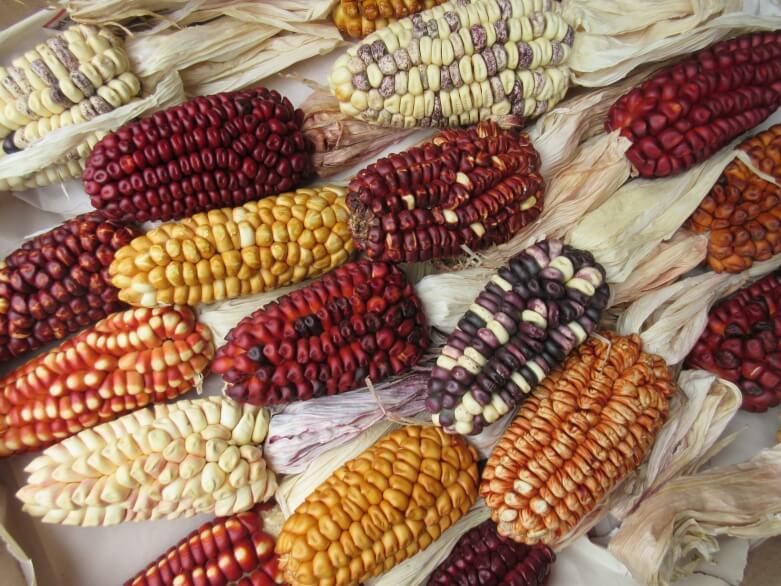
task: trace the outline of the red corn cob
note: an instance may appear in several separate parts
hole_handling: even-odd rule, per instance
[[[117,290],[111,284],[108,268],[117,250],[131,241],[137,234],[136,229],[103,219],[98,213],[92,212],[72,219],[53,230],[29,240],[7,257],[0,271],[0,362],[18,357],[47,343],[61,339],[101,319],[110,313],[121,309],[126,306],[118,301]]]
[[[198,97],[124,126],[100,141],[92,151],[83,174],[84,186],[94,206],[110,218],[139,221],[176,219],[215,208],[232,207],[272,194],[285,192],[293,188],[312,173],[312,164],[301,129],[304,114],[276,91],[263,88]]]
[[[538,218],[543,206],[544,181],[539,173],[540,160],[527,135],[511,130],[503,130],[493,123],[487,122],[470,129],[444,131],[427,144],[379,160],[360,172],[349,185],[348,204],[352,213],[351,225],[356,246],[365,250],[370,259],[411,262],[461,255],[463,244],[475,250],[508,241],[518,230]]]
[[[278,565],[278,559],[274,552],[275,539],[263,530],[263,520],[261,513],[268,505],[256,505],[252,510],[207,522],[179,542],[138,574],[125,582],[123,586],[211,586],[215,585],[250,586],[269,586],[282,583]]]
[[[33,359],[0,379],[0,456],[40,449],[81,431],[149,404],[174,398],[192,389],[208,365],[214,353],[211,331],[196,321],[192,311],[186,307],[138,308],[113,314],[50,351]]]
[[[463,535],[445,560],[434,571],[428,579],[428,586],[486,585],[499,586],[541,586],[547,582],[551,566],[557,557],[548,545],[540,544],[531,546],[519,543],[498,534],[494,523],[490,520],[486,520]]]
[[[781,403],[781,294],[781,274],[777,271],[763,278],[712,309],[705,330],[687,358],[687,363],[690,367],[706,369],[738,385],[743,394],[742,408],[749,411],[762,412]]]
[[[340,393],[359,387],[367,376],[376,382],[390,375],[402,372],[417,362],[428,344],[428,334],[420,302],[401,270],[393,265],[362,260],[342,266],[306,287],[283,296],[242,320],[226,337],[227,343],[219,349],[212,368],[215,373],[222,375],[228,384],[227,394],[234,399],[260,405],[283,403]]]
[[[781,105],[781,31],[750,34],[715,44],[667,70],[659,73],[618,100],[609,111],[606,126],[607,131],[619,130],[633,143],[626,155],[642,177],[667,176],[681,172],[704,160],[742,133],[759,124]]]

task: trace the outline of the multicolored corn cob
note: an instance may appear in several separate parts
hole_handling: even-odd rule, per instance
[[[495,275],[476,299],[449,338],[432,370],[426,404],[434,422],[449,431],[464,434],[477,434],[516,406],[593,331],[610,296],[603,270],[590,253],[569,247],[556,240],[538,242],[515,256]]]
[[[743,393],[743,410],[762,412],[781,403],[781,273],[776,271],[739,292],[733,297],[717,305],[711,310],[705,330],[686,359],[690,367],[705,369],[737,385]]]
[[[334,9],[332,16],[334,22],[340,31],[354,38],[361,38],[377,30],[385,27],[399,19],[443,3],[446,0],[341,0]]]
[[[237,586],[270,586],[281,583],[281,576],[278,567],[278,560],[274,552],[274,538],[263,530],[262,512],[267,506],[257,505],[251,510],[205,523],[167,551],[136,576],[125,582],[124,586],[189,586],[218,584],[222,585],[233,584]]]
[[[407,370],[420,359],[430,342],[421,303],[402,271],[392,264],[362,260],[341,267],[304,288],[283,296],[243,319],[226,337],[227,343],[220,348],[212,368],[215,373],[222,375],[228,384],[226,392],[231,398],[259,405],[284,403],[340,393],[362,386],[367,376],[375,382]]]
[[[444,4],[400,20],[368,36],[336,61],[328,82],[344,113],[374,124],[397,127],[467,125],[495,116],[511,114],[526,119],[541,115],[562,99],[569,87],[569,71],[566,64],[574,38],[574,30],[561,16],[559,3],[548,0],[515,1],[511,0],[453,0]]]
[[[676,390],[668,366],[660,357],[643,352],[639,336],[621,337],[606,331],[609,344],[592,337],[568,359],[563,367],[552,372],[526,401],[490,456],[482,477],[479,494],[485,499],[500,534],[525,544],[555,544],[567,535],[623,478],[643,461],[668,415],[670,398]]]
[[[608,132],[617,130],[633,143],[625,155],[643,177],[662,177],[679,173],[706,159],[741,134],[759,124],[781,105],[781,31],[753,33],[715,44],[667,70],[660,72],[618,100],[609,111],[605,127]]]
[[[268,195],[287,191],[295,187],[313,172],[309,152],[301,130],[304,114],[276,91],[260,87],[249,90],[199,97],[126,125],[102,139],[89,157],[83,177],[85,191],[90,195],[93,206],[110,218],[139,221],[176,219],[217,208],[237,206]]]
[[[469,510],[476,500],[478,476],[476,451],[461,438],[432,427],[406,426],[385,436],[355,459],[348,462],[338,469],[306,499],[287,520],[278,538],[276,549],[285,581],[293,586],[358,585],[425,549]]]
[[[497,586],[542,586],[546,582],[552,565],[556,558],[554,553],[548,546],[541,544],[529,546],[515,542],[498,534],[495,525],[491,520],[487,520],[464,534],[447,557],[429,577],[428,586],[492,585]]]
[[[118,250],[129,243],[138,232],[133,228],[106,220],[96,213],[88,213],[65,222],[57,228],[26,241],[0,264],[0,361],[9,360],[73,333],[124,307],[117,297],[117,291],[111,284],[108,268]]]
[[[740,272],[752,266],[755,261],[764,261],[781,251],[781,187],[759,176],[741,160],[735,159],[726,168],[716,184],[691,217],[690,224],[694,232],[710,232],[707,263],[716,272]],[[781,125],[777,125],[744,141],[738,148],[747,154],[753,166],[777,182],[781,180]]]
[[[443,131],[429,143],[379,160],[360,172],[350,184],[347,201],[352,215],[350,221],[357,248],[367,251],[368,258],[401,262],[422,261],[463,254],[462,245],[476,251],[509,240],[515,233],[538,217],[543,207],[544,181],[539,172],[540,158],[526,135],[513,130],[502,130],[495,123],[484,122],[471,129]]]
[[[187,392],[199,383],[215,353],[211,330],[197,322],[191,310],[185,306],[150,309],[133,309],[113,314],[46,353],[35,358],[0,379],[0,456],[39,449],[86,429],[152,403],[173,399]]]
[[[348,224],[349,213],[345,201],[346,189],[335,186],[326,186],[282,194],[234,208],[216,209],[152,229],[118,251],[110,269],[113,285],[120,289],[119,298],[133,305],[152,307],[159,304],[187,304],[210,303],[293,284],[322,274],[345,262],[353,252],[352,238]]]
[[[197,400],[183,400],[137,411],[73,436],[47,449],[27,466],[28,483],[17,492],[24,511],[49,523],[88,526],[106,526],[128,521],[170,519],[202,513],[213,513],[224,516],[248,510],[256,503],[268,500],[277,488],[274,473],[267,468],[260,446],[268,431],[269,416],[266,410],[248,405],[240,405],[227,398],[211,397]]]

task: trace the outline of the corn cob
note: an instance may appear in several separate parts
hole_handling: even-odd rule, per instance
[[[394,261],[413,262],[462,254],[462,245],[477,250],[509,240],[517,231],[537,218],[543,207],[544,182],[539,172],[540,160],[527,135],[510,130],[502,130],[493,123],[484,122],[472,129],[444,131],[429,143],[380,160],[361,171],[350,184],[347,200],[351,213],[351,227],[358,248],[365,250],[369,258]]]
[[[605,332],[610,344],[591,338],[570,357],[562,369],[557,369],[538,385],[533,395],[528,398],[490,456],[482,478],[480,489],[500,534],[519,542],[555,544],[567,535],[623,478],[643,461],[669,413],[669,399],[676,390],[669,369],[660,357],[644,353],[639,336],[622,337]]]
[[[400,374],[418,361],[428,345],[429,338],[420,301],[402,271],[393,265],[363,260],[341,267],[308,286],[283,296],[245,318],[228,334],[226,344],[219,349],[212,369],[228,382],[227,394],[234,399],[261,405],[284,403],[340,393],[362,386],[367,376],[376,382],[390,375]]]
[[[474,0],[467,2],[453,0],[392,24],[372,34],[337,60],[329,78],[329,83],[343,113],[378,125],[398,127],[467,125],[493,116],[512,114],[525,119],[538,116],[551,108],[562,99],[569,85],[569,71],[566,64],[574,38],[573,28],[561,17],[559,4],[546,0],[523,2],[508,0]]]
[[[340,31],[354,38],[362,38],[375,31],[385,27],[399,19],[443,3],[446,0],[341,0],[334,9],[332,16],[334,22]]]
[[[762,412],[781,403],[781,289],[781,273],[776,271],[742,290],[738,294],[714,307],[709,314],[707,326],[687,358],[687,363],[690,367],[706,369],[736,384],[743,393],[742,408],[749,411]]]
[[[138,221],[176,219],[217,208],[240,205],[271,194],[284,192],[293,188],[313,172],[310,156],[301,130],[304,114],[276,91],[259,87],[249,90],[199,97],[126,125],[103,139],[95,148],[87,163],[83,178],[85,191],[91,196],[92,205],[111,218]]]
[[[498,534],[495,525],[491,520],[487,520],[464,534],[444,561],[437,567],[428,580],[428,586],[484,585],[507,586],[541,586],[545,583],[556,556],[550,548],[543,544],[529,546],[515,542]]]
[[[467,512],[477,499],[477,452],[461,438],[431,427],[406,426],[383,437],[373,446],[338,469],[305,500],[287,520],[279,536],[276,547],[285,581],[293,586],[314,585],[356,585],[385,571],[427,547]]]
[[[625,155],[643,177],[663,177],[681,172],[704,160],[744,132],[759,124],[781,105],[781,31],[750,34],[715,44],[667,70],[660,72],[618,100],[609,111],[605,125],[608,132],[617,130],[633,143]]]
[[[137,233],[134,229],[103,219],[99,214],[90,213],[69,220],[53,230],[32,238],[6,258],[0,269],[0,362],[18,357],[45,344],[65,337],[125,306],[117,300],[117,290],[111,285],[108,269],[116,251],[130,242]]]
[[[38,449],[93,426],[153,402],[159,402],[174,398],[192,389],[200,380],[214,354],[211,330],[197,322],[188,307],[133,309],[113,314],[52,350],[28,362],[0,379],[0,456]]]
[[[707,263],[716,272],[740,272],[752,266],[755,261],[764,261],[781,251],[781,188],[759,176],[741,160],[737,159],[728,165],[716,184],[691,217],[690,225],[695,232],[710,232]],[[777,125],[748,139],[738,147],[748,155],[754,167],[777,181],[781,181],[781,125]]]
[[[149,231],[118,251],[110,269],[113,285],[120,289],[119,298],[133,305],[152,307],[158,304],[187,304],[210,303],[293,284],[322,274],[345,262],[353,252],[344,188],[332,186],[310,189],[301,189],[234,208],[215,209],[172,223],[163,224]]]
[[[569,247],[556,240],[548,240],[536,244],[515,256],[495,275],[476,299],[449,338],[432,370],[426,404],[434,422],[449,431],[464,434],[477,434],[516,406],[593,331],[610,296],[603,270],[590,253]]]
[[[17,492],[25,511],[50,523],[87,526],[113,525],[121,522],[176,518],[212,512],[222,517],[248,510],[257,502],[268,500],[277,488],[274,474],[266,466],[261,449],[255,445],[263,442],[268,429],[269,416],[266,410],[247,405],[242,406],[226,398],[210,397],[198,400],[183,400],[134,412],[71,437],[47,449],[27,466],[28,483]]]
[[[239,586],[270,586],[281,582],[277,558],[274,552],[274,538],[263,530],[262,512],[267,506],[257,505],[249,511],[205,523],[182,540],[136,576],[125,582],[124,586],[189,586],[216,584],[235,584]]]

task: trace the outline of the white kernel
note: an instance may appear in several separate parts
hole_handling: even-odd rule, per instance
[[[505,291],[512,291],[512,285],[506,280],[497,274],[496,274],[491,277],[491,281],[496,284]]]
[[[483,408],[474,398],[470,390],[463,395],[461,400],[464,407],[471,415],[476,416],[482,413]]]
[[[563,275],[563,279],[565,282],[570,280],[574,273],[574,268],[570,259],[565,256],[558,256],[550,262],[549,266],[556,269]]]
[[[594,286],[589,282],[582,278],[576,277],[571,279],[566,282],[566,287],[574,289],[588,296],[593,296],[595,292]]]
[[[462,403],[457,406],[454,411],[454,416],[457,421],[461,421],[470,422],[473,420],[473,416],[466,408]]]
[[[458,359],[458,364],[470,373],[474,375],[479,374],[480,370],[480,365],[469,357],[465,355],[461,355]]]
[[[449,357],[444,355],[440,355],[437,360],[436,365],[447,370],[450,370],[457,365],[456,361]]]
[[[487,363],[487,359],[473,347],[467,347],[464,351],[464,355],[473,361],[480,366],[482,366]]]
[[[410,194],[406,194],[401,196],[401,198],[405,203],[408,210],[412,210],[415,209],[415,199],[414,195]]]
[[[489,423],[493,423],[499,419],[500,415],[499,412],[491,405],[489,405],[484,408],[483,412],[483,416],[485,420]]]
[[[509,339],[509,334],[505,328],[498,322],[494,320],[488,322],[486,328],[494,334],[501,345],[506,344]]]
[[[487,323],[489,321],[493,319],[493,315],[486,309],[482,306],[474,302],[468,309],[477,315]]]
[[[528,394],[531,390],[530,384],[526,380],[519,372],[515,372],[511,374],[511,379],[514,384],[520,388],[522,392]]]
[[[445,209],[442,213],[446,223],[453,224],[458,223],[458,217],[455,211],[449,209]]]
[[[578,344],[581,344],[587,339],[588,335],[579,323],[575,321],[568,323],[567,327],[572,331],[572,332],[576,337]]]
[[[499,394],[492,395],[491,406],[501,415],[506,414],[510,409],[508,405],[504,401]]]
[[[534,361],[529,361],[526,365],[533,373],[537,379],[538,382],[540,382],[545,378],[545,374],[541,367]]]
[[[530,323],[544,329],[547,327],[547,322],[545,318],[537,312],[528,309],[522,311],[521,315],[521,319],[526,322]]]
[[[457,421],[454,427],[455,432],[462,435],[468,435],[472,433],[473,429],[473,425],[471,421],[467,422],[468,421]]]
[[[484,235],[486,231],[483,225],[477,222],[476,222],[469,225],[470,229],[480,238]]]
[[[524,211],[533,208],[536,204],[537,201],[535,196],[531,196],[524,201],[520,207],[521,211]]]
[[[432,417],[431,417],[433,425],[437,426],[441,426],[440,422],[440,418],[439,413],[432,414]]]

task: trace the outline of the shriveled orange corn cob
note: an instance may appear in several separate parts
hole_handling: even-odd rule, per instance
[[[480,495],[484,497],[500,534],[526,544],[544,543],[555,544],[570,532],[625,476],[642,462],[668,415],[670,398],[676,390],[669,369],[661,357],[643,353],[639,336],[622,337],[606,332],[610,345],[592,337],[568,359],[564,367],[553,372],[541,382],[524,404],[491,455],[482,476]]]
[[[334,9],[332,16],[334,22],[340,31],[354,38],[361,38],[396,21],[396,19],[403,18],[445,2],[444,0],[341,0]]]
[[[172,399],[192,389],[200,380],[215,353],[211,330],[197,322],[191,310],[185,306],[149,309],[139,308],[113,314],[52,350],[30,361],[0,379],[0,456],[39,449],[90,427],[151,403]]]
[[[357,585],[385,571],[427,547],[469,510],[477,498],[477,453],[460,436],[448,435],[436,427],[406,426],[383,437],[373,446],[338,469],[305,500],[287,520],[278,539],[276,549],[285,581],[294,586],[313,585]]]

